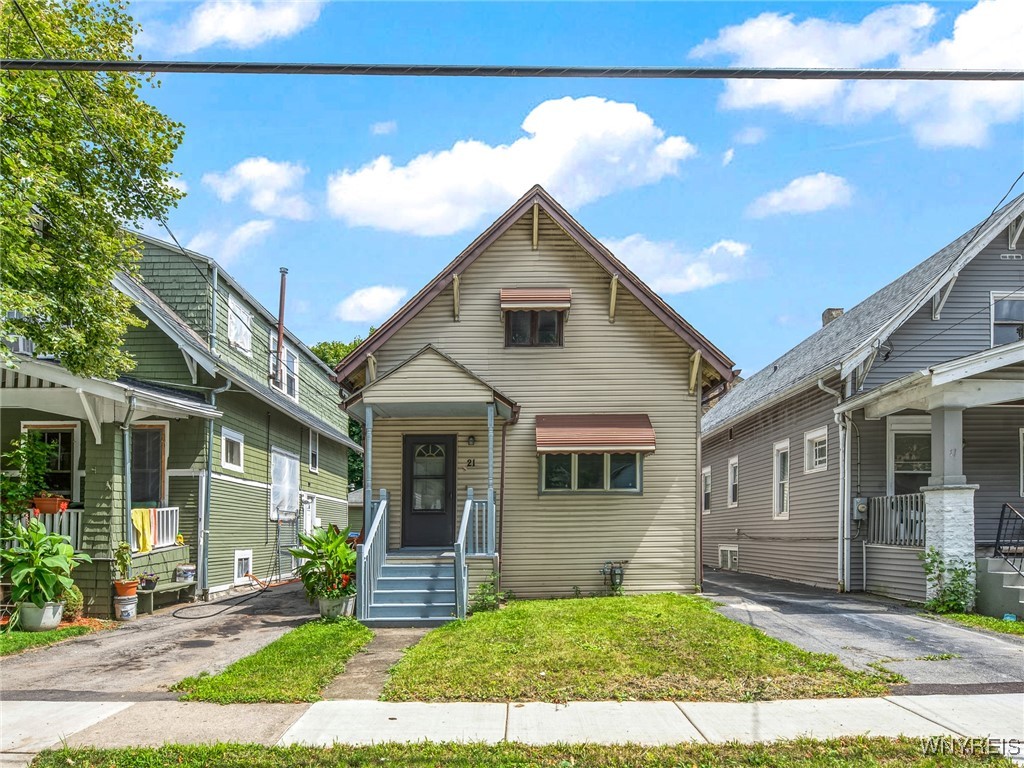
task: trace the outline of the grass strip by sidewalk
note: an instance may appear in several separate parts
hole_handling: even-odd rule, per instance
[[[581,745],[528,746],[509,742],[495,745],[440,743],[395,744],[388,743],[364,747],[337,746],[330,748],[286,747],[228,744],[102,750],[83,748],[68,748],[41,753],[32,764],[33,768],[204,768],[215,765],[219,768],[333,768],[337,766],[442,766],[449,768],[562,768],[598,766],[616,768],[675,768],[679,766],[787,768],[884,766],[894,768],[959,768],[963,766],[1013,766],[1007,758],[977,754],[925,756],[921,740],[855,737],[825,741],[801,740],[752,745],[734,743],[722,745],[688,744],[661,747]]]
[[[1008,621],[983,615],[958,613],[939,614],[939,618],[946,619],[968,626],[1005,634],[1024,636],[1024,621]]]
[[[70,638],[90,633],[99,627],[84,625],[72,625],[51,630],[38,632],[29,632],[15,629],[9,632],[5,631],[0,632],[0,656],[5,656],[23,651],[30,648],[42,647],[61,642]]]
[[[642,596],[513,602],[500,611],[482,614],[435,629],[409,651],[393,669],[382,698],[394,701],[498,701],[649,700],[732,701],[885,695],[888,687],[881,676],[848,670],[834,656],[807,652],[719,614],[707,599],[668,593]]]
[[[182,700],[222,703],[285,702],[318,701],[324,687],[344,670],[346,662],[372,638],[373,633],[353,619],[315,620],[294,629],[257,652],[232,664],[219,674],[185,678],[171,688],[184,693]]]

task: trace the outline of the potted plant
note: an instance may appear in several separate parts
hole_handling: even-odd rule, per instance
[[[132,558],[130,544],[122,540],[114,552],[114,559],[119,578],[114,580],[115,593],[120,597],[128,597],[137,595],[139,580],[131,578],[131,566]]]
[[[298,569],[299,574],[310,602],[317,599],[321,617],[334,617],[354,614],[356,587],[355,581],[356,553],[348,544],[349,529],[340,530],[336,525],[318,529],[310,534],[298,534],[301,547],[288,550],[291,554],[302,562]]]
[[[2,456],[5,467],[18,470],[18,476],[0,475],[0,505],[6,515],[22,515],[30,505],[42,513],[53,513],[67,509],[69,499],[48,492],[46,477],[57,447],[44,442],[36,432],[26,431],[11,442],[12,448]]]
[[[17,624],[27,631],[40,631],[58,627],[63,611],[62,596],[73,587],[71,571],[83,562],[93,562],[86,553],[76,553],[66,536],[47,532],[45,526],[37,519],[31,519],[27,527],[19,523],[7,539],[12,546],[0,550],[0,575],[12,584],[11,599],[17,607],[9,625]]]
[[[154,590],[159,580],[159,576],[152,572],[146,572],[139,575],[139,589],[148,590]]]

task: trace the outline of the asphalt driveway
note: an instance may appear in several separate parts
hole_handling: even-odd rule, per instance
[[[708,570],[705,574],[704,594],[720,604],[719,612],[807,650],[833,654],[850,668],[868,670],[878,664],[907,678],[911,685],[895,687],[894,693],[964,693],[1024,691],[1024,638],[980,631],[922,616],[919,611],[888,600],[865,595],[845,594],[750,575]]]
[[[216,673],[233,662],[256,651],[316,615],[316,609],[310,606],[299,584],[280,586],[241,602],[246,595],[225,598],[208,603],[181,604],[107,630],[79,637],[52,647],[33,650],[0,659],[0,700],[113,701],[142,701],[178,698],[166,688],[186,677],[205,672]]]

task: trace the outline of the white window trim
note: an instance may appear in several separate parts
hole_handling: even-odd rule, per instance
[[[221,426],[221,468],[240,472],[244,472],[244,458],[245,444],[244,435],[227,427]],[[227,439],[240,443],[239,460],[239,464],[232,464],[227,460],[226,444]]]
[[[772,514],[773,520],[788,520],[790,515],[792,492],[792,481],[793,477],[792,466],[792,453],[790,449],[790,443],[789,438],[773,443],[772,464]],[[783,452],[788,453],[787,501],[787,508],[783,510],[778,509],[778,486],[780,481],[778,456]]]
[[[1024,301],[1024,290],[1019,289],[1014,291],[990,291],[989,318],[990,342],[990,347],[994,348],[996,345],[994,340],[995,312],[995,305],[996,301],[1007,299],[1019,300]]]
[[[138,421],[132,422],[131,427],[140,427],[149,428],[158,427],[162,429],[163,433],[162,448],[162,497],[160,501],[161,506],[169,506],[169,472],[168,468],[170,447],[170,443],[169,420],[147,420]]]
[[[239,561],[247,558],[249,561],[249,573],[253,573],[255,568],[252,549],[248,550],[234,550],[233,571],[233,584],[237,586],[246,586],[252,583],[251,579],[245,576],[239,577],[237,575]]]
[[[282,374],[282,387],[278,388],[273,375],[273,366],[271,361],[277,354],[273,348],[277,341],[277,329],[270,329],[268,347],[268,367],[270,387],[295,402],[299,402],[300,396],[301,374],[301,357],[296,349],[290,345],[286,336],[284,340],[284,347],[286,354],[290,352],[295,358],[296,363],[295,372],[295,393],[294,397],[287,393],[286,374]]]
[[[739,553],[737,544],[720,544],[718,547],[718,562],[719,568],[722,568],[722,558],[721,556],[723,552],[733,552],[736,556],[736,564],[737,566],[736,571],[738,571],[738,557]]]
[[[72,502],[81,502],[80,493],[81,480],[85,472],[79,468],[81,457],[81,421],[20,421],[20,431],[24,433],[30,430],[41,431],[72,430],[73,434],[72,479]]]
[[[319,433],[311,429],[309,430],[308,461],[308,468],[311,473],[315,474],[319,474],[319,461],[320,457],[319,444]],[[314,466],[313,460],[314,452],[313,447],[315,443],[316,447],[316,465]]]
[[[252,358],[252,324],[253,314],[238,300],[233,295],[229,294],[227,303],[228,309],[227,327],[228,345],[244,354],[248,357]],[[231,340],[231,329],[232,317],[237,322],[241,322],[249,330],[249,347],[247,348]]]
[[[738,489],[739,485],[738,464],[738,456],[733,456],[728,460],[726,481],[727,499],[727,508],[734,508],[738,506]],[[736,469],[736,492],[735,501],[733,498],[733,492],[732,473],[734,466]]]
[[[890,496],[894,495],[894,438],[897,433],[931,433],[931,416],[925,415],[921,416],[887,416],[886,437],[886,494]]]
[[[804,441],[804,474],[811,474],[826,471],[828,467],[828,426],[826,425],[817,429],[805,432],[803,437]],[[814,442],[822,438],[825,438],[825,448],[826,454],[825,463],[820,466],[814,466]]]
[[[700,492],[700,505],[702,514],[710,514],[711,510],[712,479],[710,466],[706,466],[701,469]],[[705,495],[705,483],[706,482],[707,492]],[[704,498],[707,494],[707,499]]]

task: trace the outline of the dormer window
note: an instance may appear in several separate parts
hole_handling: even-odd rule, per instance
[[[571,301],[571,289],[533,288],[510,288],[500,290],[500,303],[505,325],[505,347],[558,347],[563,345],[563,329]]]
[[[284,368],[279,378],[277,374],[278,362],[278,348],[276,331],[272,330],[270,334],[270,357],[269,361],[270,383],[272,387],[280,391],[293,400],[298,400],[299,372],[299,362],[297,352],[286,343],[283,356]]]

